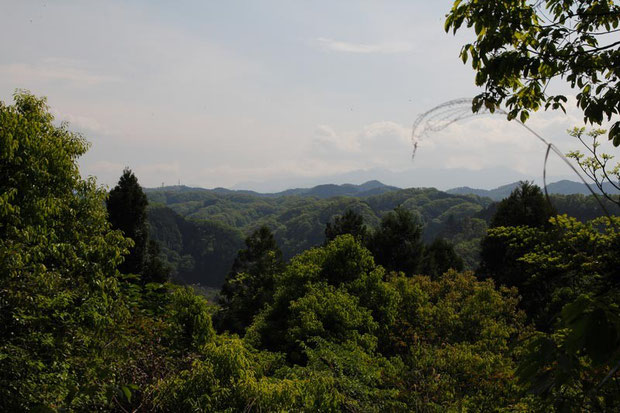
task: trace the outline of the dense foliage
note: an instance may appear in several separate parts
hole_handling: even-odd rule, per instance
[[[369,234],[366,225],[365,225],[363,216],[350,209],[349,209],[342,215],[334,216],[333,222],[328,222],[325,229],[325,241],[328,242],[333,240],[340,235],[349,234],[353,235],[355,238],[363,244],[367,242]]]
[[[257,226],[242,246],[240,232],[215,221],[187,220],[164,206],[151,206],[149,233],[163,244],[161,248],[177,274],[202,274],[211,265],[229,266],[219,305],[209,301],[192,289],[151,277],[163,268],[148,257],[159,257],[158,244],[147,242],[142,268],[126,268],[121,265],[136,252],[130,228],[144,228],[144,214],[122,208],[108,214],[105,204],[108,194],[93,181],[81,179],[76,162],[88,145],[64,125],[55,125],[44,100],[19,92],[12,106],[0,105],[0,411],[299,411],[306,412],[463,411],[615,411],[619,409],[620,318],[618,276],[620,265],[620,222],[617,217],[602,217],[588,223],[553,212],[540,203],[541,191],[525,183],[497,206],[475,204],[480,198],[451,196],[434,190],[393,191],[370,197],[304,201],[294,197],[272,201],[278,217],[292,227],[302,211],[317,220],[329,237],[285,261],[277,234],[288,232],[274,220],[275,234],[266,226]],[[502,266],[483,278],[462,270],[459,246],[486,236],[483,246],[502,245]],[[118,190],[130,188],[140,201],[136,177],[125,171]],[[256,222],[273,220],[273,210]],[[435,237],[425,245],[424,230]],[[315,202],[319,210],[305,209]]]
[[[173,278],[187,282],[220,288],[230,269],[238,250],[242,247],[244,238],[263,225],[270,228],[286,260],[310,248],[318,246],[338,235],[350,233],[363,238],[364,245],[370,240],[373,230],[379,227],[382,219],[398,206],[413,213],[417,222],[422,225],[422,241],[429,246],[437,237],[449,241],[463,261],[465,269],[474,270],[479,264],[480,241],[484,236],[497,207],[490,199],[469,195],[452,195],[433,189],[424,188],[399,190],[394,188],[383,193],[367,195],[368,191],[354,196],[318,197],[307,195],[277,195],[270,196],[253,193],[173,187],[159,189],[150,189],[146,191],[151,205],[148,210],[151,238],[158,241],[173,270]],[[552,204],[559,213],[565,213],[582,220],[590,220],[604,214],[594,198],[581,195],[551,195]],[[620,212],[617,206],[607,202],[605,207],[614,214]]]
[[[148,208],[149,232],[151,238],[159,243],[167,263],[172,269],[172,278],[183,283],[192,284],[202,284],[214,287],[221,287],[238,251],[243,245],[242,233],[235,229],[214,221],[195,221],[185,219],[169,208],[157,206]]]
[[[56,407],[64,406],[84,410],[107,403],[113,380],[108,364],[115,356],[106,344],[126,312],[120,300],[117,266],[122,262],[122,256],[132,244],[110,228],[104,204],[106,194],[92,179],[84,180],[80,177],[76,161],[89,147],[81,136],[69,131],[66,125],[55,126],[44,100],[28,94],[16,94],[14,106],[0,104],[0,341],[0,411],[25,411],[39,406]]]
[[[281,252],[269,228],[263,226],[257,230],[245,240],[246,248],[239,251],[230,271],[221,290],[219,303],[221,308],[217,316],[217,323],[220,330],[241,333],[250,325],[254,317],[264,306],[272,301],[274,292],[274,279],[283,269],[284,265]]]
[[[402,271],[409,274],[413,274],[418,271],[422,257],[423,245],[421,240],[422,234],[421,224],[417,221],[412,212],[408,211],[404,207],[400,206],[393,211],[389,213],[382,219],[379,227],[374,233],[369,243],[370,249],[378,263],[389,271]]]

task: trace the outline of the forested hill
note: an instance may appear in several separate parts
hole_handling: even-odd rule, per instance
[[[339,185],[333,184],[326,184],[320,185],[310,188],[295,188],[273,193],[261,193],[249,190],[234,190],[220,187],[212,189],[194,188],[181,185],[175,186],[168,186],[160,188],[144,188],[145,193],[176,193],[199,192],[209,191],[219,194],[243,194],[269,198],[293,195],[306,196],[310,196],[320,198],[328,198],[338,196],[355,196],[359,197],[375,195],[401,189],[397,187],[384,184],[376,180],[372,180],[359,185],[351,184],[343,184]]]
[[[515,182],[510,184],[504,185],[490,190],[467,187],[463,187],[453,188],[446,191],[447,193],[464,195],[469,194],[477,195],[483,197],[488,197],[495,201],[499,201],[507,197],[519,184],[519,182]],[[591,193],[585,184],[568,180],[562,180],[560,181],[548,184],[546,189],[549,194],[564,195],[571,195],[575,194],[590,195]],[[619,192],[614,186],[607,182],[602,185],[605,192],[609,194],[618,194]],[[591,189],[600,195],[600,190],[591,184]]]
[[[400,205],[415,213],[424,229],[423,237],[427,244],[439,236],[452,242],[458,254],[464,259],[466,268],[474,269],[477,265],[480,238],[485,235],[489,219],[494,210],[493,201],[489,198],[472,195],[449,194],[433,188],[396,189],[372,181],[363,185],[326,185],[309,189],[290,190],[279,194],[266,194],[218,189],[211,190],[178,186],[146,190],[150,205],[149,214],[151,236],[160,242],[164,253],[173,268],[175,277],[186,283],[195,283],[215,287],[221,286],[238,250],[243,244],[243,238],[260,226],[265,225],[272,229],[286,259],[323,243],[326,223],[350,209],[362,215],[367,226],[375,228],[383,216]],[[590,219],[602,213],[593,198],[580,195],[559,195],[552,198],[557,211],[582,219]],[[327,196],[328,190],[332,190],[340,196]],[[374,191],[385,191],[376,195],[368,195]],[[346,197],[339,195],[348,190]]]
[[[152,237],[160,242],[178,277],[185,282],[198,283],[216,287],[220,286],[245,236],[261,225],[266,225],[272,229],[285,258],[290,258],[306,249],[323,244],[326,223],[350,209],[362,215],[366,224],[373,228],[377,226],[382,216],[400,205],[415,212],[425,229],[425,240],[431,240],[439,234],[455,242],[458,250],[466,259],[476,254],[466,242],[483,235],[486,228],[485,221],[475,216],[492,203],[491,199],[468,195],[452,195],[430,188],[400,190],[371,183],[363,185],[323,186],[302,192],[298,190],[286,191],[284,195],[269,195],[218,189],[211,190],[174,187],[146,190],[150,205],[149,216]],[[335,192],[357,192],[357,196],[337,196],[327,197],[325,189],[340,188]],[[364,195],[383,190],[388,191],[377,195]]]

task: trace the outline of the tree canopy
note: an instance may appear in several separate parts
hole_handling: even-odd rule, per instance
[[[456,0],[445,21],[445,30],[456,32],[465,24],[469,28],[473,28],[476,35],[474,42],[463,46],[461,56],[464,63],[471,58],[471,64],[476,73],[475,84],[484,87],[484,91],[474,99],[473,110],[477,111],[484,106],[492,111],[505,103],[509,110],[508,119],[519,117],[524,123],[531,112],[540,108],[563,109],[567,99],[564,95],[552,92],[554,79],[560,79],[577,91],[577,105],[583,113],[585,123],[601,124],[605,120],[616,119],[607,135],[616,147],[620,145],[620,122],[617,118],[620,113],[620,42],[616,36],[620,22],[620,5],[612,0],[581,1],[577,0],[502,0],[496,1]]]
[[[528,182],[521,182],[519,186],[513,190],[509,196],[498,203],[495,213],[492,218],[490,223],[490,227],[508,226],[520,226],[524,225],[532,227],[542,227],[547,226],[549,222],[549,218],[555,215],[555,210],[548,200],[544,196],[540,187]]]
[[[117,266],[130,245],[120,232],[112,230],[108,222],[104,202],[107,193],[91,179],[83,180],[78,171],[77,159],[86,152],[88,145],[80,135],[69,131],[66,124],[55,125],[45,101],[25,92],[15,94],[15,105],[0,104],[0,404],[2,411],[28,411],[38,406],[65,406],[80,410],[91,410],[89,406],[100,403],[113,380],[109,374],[110,353],[103,336],[116,327],[124,312],[122,305],[115,298],[119,293]]]
[[[351,234],[362,243],[366,242],[368,236],[368,232],[364,222],[363,216],[350,209],[348,209],[343,215],[334,217],[333,222],[328,222],[325,229],[325,236],[326,242],[332,241],[334,239],[338,236],[346,234]]]
[[[109,223],[105,205],[106,191],[92,179],[81,179],[76,160],[86,151],[87,143],[64,124],[56,125],[43,99],[19,92],[11,106],[0,103],[0,411],[228,411],[373,412],[396,411],[619,411],[620,322],[618,277],[620,240],[618,217],[602,217],[588,224],[562,215],[542,225],[538,208],[522,208],[542,195],[528,184],[506,202],[511,208],[496,208],[506,219],[488,231],[488,241],[502,246],[506,266],[518,267],[512,284],[448,269],[460,265],[452,245],[439,239],[424,247],[421,220],[430,218],[435,234],[480,236],[486,229],[486,221],[459,212],[466,197],[452,197],[434,190],[409,190],[368,198],[366,207],[387,212],[373,236],[372,251],[348,232],[320,246],[309,248],[284,263],[273,232],[259,225],[236,256],[218,306],[199,294],[200,288],[163,282],[134,282],[136,275],[117,270],[134,243]],[[212,258],[237,245],[238,234],[217,222],[189,222],[168,209],[156,207],[153,232],[160,235],[165,248],[182,255],[179,267],[194,259],[198,268],[217,264]],[[322,233],[324,217],[333,217],[352,201],[339,199],[335,204],[319,203],[320,211],[299,219],[300,205],[277,213],[288,216],[292,228],[315,224],[301,233]],[[148,258],[159,255],[156,243],[149,244],[141,276],[158,272],[161,264]],[[213,328],[212,315],[229,317],[219,333]],[[137,178],[126,177],[136,190]],[[129,229],[144,222],[127,222]]]
[[[419,268],[423,252],[423,245],[421,240],[422,232],[421,225],[412,212],[399,205],[394,211],[387,214],[382,220],[380,226],[373,234],[369,243],[369,247],[378,263],[390,271],[402,271],[409,275],[413,275]]]

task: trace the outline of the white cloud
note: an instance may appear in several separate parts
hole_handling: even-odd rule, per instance
[[[317,128],[312,144],[308,148],[308,154],[311,159],[348,165],[351,169],[386,168],[393,170],[412,168],[441,168],[454,169],[459,168],[475,171],[497,168],[508,168],[529,176],[542,176],[543,164],[546,148],[544,144],[516,122],[508,122],[504,116],[475,116],[474,117],[450,124],[445,129],[431,133],[420,141],[416,157],[412,164],[410,156],[412,150],[411,127],[392,121],[380,121],[371,123],[354,130],[340,131],[333,126],[321,125]],[[558,146],[563,153],[571,150],[576,142],[566,138],[566,130],[579,122],[579,118],[569,112],[568,116],[558,112],[535,113],[527,125]],[[551,175],[571,174],[558,157],[554,155],[549,160],[547,171]]]
[[[412,45],[408,43],[399,42],[371,44],[365,43],[354,43],[335,40],[321,37],[316,40],[321,44],[320,45],[328,50],[340,52],[364,54],[391,54],[408,52],[412,50]]]
[[[314,137],[306,152],[307,156],[317,162],[321,161],[330,164],[338,165],[340,170],[344,164],[353,169],[358,168],[391,167],[397,165],[404,167],[409,165],[408,153],[412,147],[408,138],[409,129],[401,124],[391,121],[377,121],[364,126],[357,130],[337,131],[330,125],[318,125]]]

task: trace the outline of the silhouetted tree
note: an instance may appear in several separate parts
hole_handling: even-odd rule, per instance
[[[549,203],[546,199],[540,187],[531,183],[527,182],[521,182],[519,186],[513,190],[509,197],[498,203],[496,212],[491,220],[490,227],[509,226],[517,226],[544,227],[549,226],[549,218],[555,214],[554,208]]]
[[[270,229],[265,225],[256,230],[245,240],[246,248],[239,251],[220,293],[220,300],[221,310],[216,316],[216,324],[219,330],[238,333],[242,334],[250,324],[253,318],[273,297],[274,276],[283,270],[284,264],[282,254]]]
[[[129,168],[125,168],[116,187],[111,190],[107,202],[108,218],[113,228],[123,231],[124,235],[132,239],[134,244],[125,260],[119,267],[120,271],[129,274],[139,274],[143,283],[154,282],[164,282],[169,278],[170,268],[160,259],[160,248],[156,241],[149,241],[148,236],[147,217],[146,208],[148,204],[147,197],[139,184],[136,176]]]
[[[369,249],[373,254],[377,262],[389,271],[402,271],[409,276],[413,275],[419,268],[424,248],[421,239],[422,231],[421,226],[414,217],[413,213],[400,206],[393,211],[387,214],[382,220],[380,226],[371,237],[369,244]]]
[[[130,238],[134,241],[134,246],[130,249],[130,253],[119,267],[120,270],[125,273],[142,274],[144,267],[147,250],[147,241],[148,235],[146,217],[146,209],[148,202],[146,196],[138,182],[137,176],[128,168],[125,168],[122,175],[119,180],[118,184],[111,190],[107,202],[107,207],[109,220],[113,228],[123,231],[124,235]]]
[[[549,218],[554,215],[554,209],[548,203],[539,187],[528,182],[521,182],[519,186],[513,190],[509,197],[500,202],[490,224],[491,231],[483,239],[481,243],[480,264],[478,274],[484,278],[491,278],[499,284],[517,288],[524,299],[521,305],[531,316],[535,310],[530,309],[532,303],[538,303],[543,295],[544,285],[539,285],[526,274],[523,262],[518,259],[522,254],[521,248],[517,245],[510,245],[510,239],[496,236],[492,229],[504,227],[550,228]]]
[[[420,272],[431,277],[437,277],[452,269],[459,271],[463,270],[464,263],[460,256],[456,253],[452,244],[442,238],[437,238],[430,245],[425,247],[420,269]]]
[[[334,222],[328,222],[325,229],[326,244],[341,235],[350,234],[354,236],[354,238],[363,244],[367,241],[368,233],[366,226],[365,227],[363,217],[359,214],[350,209],[348,209],[343,215],[334,217]]]

